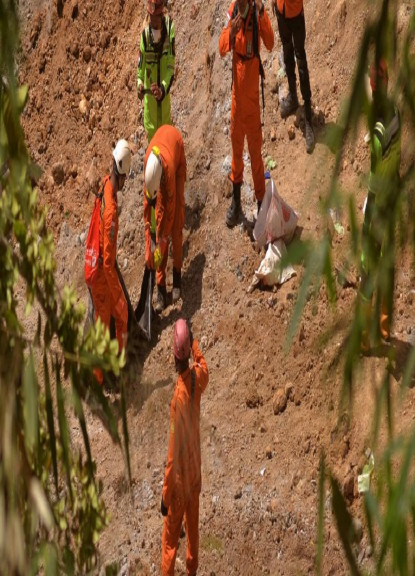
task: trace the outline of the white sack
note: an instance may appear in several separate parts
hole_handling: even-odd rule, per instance
[[[291,241],[298,222],[298,216],[294,210],[281,198],[272,179],[266,179],[266,190],[254,229],[253,233],[258,249],[277,239],[283,239],[287,244]]]
[[[296,274],[295,270],[289,265],[283,269],[281,267],[281,260],[287,251],[283,240],[276,240],[275,242],[269,245],[265,257],[261,262],[259,268],[255,271],[253,280],[249,290],[251,291],[262,281],[263,285],[268,286],[279,285],[284,283]]]

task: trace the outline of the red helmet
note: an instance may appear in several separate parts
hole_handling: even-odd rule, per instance
[[[151,15],[159,15],[163,14],[164,8],[164,0],[148,0],[148,13]]]
[[[179,360],[187,360],[190,355],[190,341],[189,330],[186,322],[183,318],[176,321],[174,331],[174,353],[175,357]]]
[[[382,85],[386,90],[388,82],[388,70],[386,60],[382,57],[379,61],[378,66],[372,65],[370,69],[370,83],[372,91],[374,93],[378,85]]]

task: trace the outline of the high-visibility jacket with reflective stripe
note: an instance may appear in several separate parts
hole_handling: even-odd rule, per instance
[[[158,44],[154,43],[153,36],[150,26],[147,26],[141,35],[139,57],[137,71],[137,90],[142,83],[145,90],[150,90],[153,83],[164,87],[165,96],[162,101],[157,101],[153,95],[149,93],[144,95],[144,126],[149,141],[159,127],[165,124],[171,124],[171,118],[170,89],[174,78],[175,56],[175,32],[174,23],[168,16],[164,16],[162,22],[161,38]]]
[[[369,178],[369,193],[375,194],[375,204],[380,208],[386,208],[390,194],[396,194],[399,176],[399,170],[401,154],[401,125],[399,113],[395,108],[395,114],[387,126],[382,120],[376,121],[371,143],[371,166]]]

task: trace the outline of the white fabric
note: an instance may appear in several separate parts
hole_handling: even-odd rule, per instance
[[[292,240],[298,221],[298,215],[279,195],[272,179],[266,179],[266,190],[253,232],[257,247],[261,248],[268,244],[267,252],[258,269],[254,272],[254,277],[248,291],[251,292],[260,282],[265,286],[281,285],[297,273],[290,264],[283,269],[280,262],[287,252],[286,244]]]
[[[161,38],[161,29],[155,29],[151,28],[151,30],[153,38],[154,43],[158,43]]]
[[[259,268],[255,271],[253,280],[251,284],[250,291],[254,289],[261,281],[264,286],[272,286],[276,284],[281,285],[297,273],[290,264],[284,268],[281,267],[281,260],[287,252],[284,241],[280,239],[275,241],[271,244],[269,244],[265,257],[261,262]]]

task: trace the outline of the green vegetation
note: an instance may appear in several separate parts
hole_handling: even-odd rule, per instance
[[[345,263],[345,277],[349,269],[360,270],[361,242],[361,231],[356,221],[356,208],[354,195],[347,197],[340,189],[339,178],[345,145],[355,145],[358,128],[363,116],[372,133],[374,126],[374,106],[369,103],[365,88],[365,78],[369,63],[386,56],[394,85],[389,81],[390,99],[398,103],[405,128],[407,141],[414,142],[415,130],[415,60],[413,51],[415,36],[415,13],[412,7],[408,26],[398,34],[398,13],[404,6],[397,0],[378,0],[369,3],[372,17],[364,32],[350,92],[338,125],[331,131],[329,148],[336,153],[334,170],[329,191],[322,208],[328,218],[328,209],[345,207],[349,217],[350,234],[349,261]],[[415,446],[415,429],[408,430],[403,438],[395,432],[394,414],[400,409],[392,404],[390,368],[395,361],[396,350],[391,343],[382,383],[376,397],[376,407],[372,419],[373,432],[372,447],[376,453],[376,470],[371,490],[363,496],[367,531],[373,554],[372,558],[373,574],[391,574],[408,575],[415,574],[414,520],[415,516],[415,484],[412,464]],[[317,295],[322,281],[326,284],[327,292],[335,307],[336,291],[331,242],[328,234],[316,245],[295,246],[291,254],[292,261],[305,263],[305,272],[291,328],[291,339],[296,329],[312,285]],[[362,574],[355,555],[355,527],[339,485],[322,456],[320,470],[319,540],[317,560],[317,573],[323,573],[324,503],[327,488],[331,493],[333,510],[340,537],[351,573],[355,575]],[[396,227],[398,243],[387,252],[394,262],[402,252],[415,247],[414,206],[413,198],[415,157],[401,165],[401,179],[398,194],[387,213]],[[356,381],[356,375],[360,361],[360,344],[365,320],[357,297],[352,325],[347,338],[338,353],[344,365],[344,381],[341,408],[349,411]],[[402,369],[402,394],[411,383],[415,367],[415,348],[408,346],[405,365]],[[381,257],[372,279],[376,293],[388,268],[386,258]],[[381,427],[387,430],[387,443],[385,448],[379,447],[379,432]],[[370,334],[377,334],[379,314],[372,313]],[[380,310],[379,296],[373,304],[375,310]],[[386,298],[392,303],[395,294],[387,293]]]
[[[100,533],[109,522],[101,494],[103,486],[95,480],[95,471],[82,402],[87,396],[92,397],[114,442],[124,447],[129,467],[126,419],[123,413],[124,443],[118,433],[117,420],[100,388],[92,377],[92,364],[119,374],[125,356],[117,357],[118,346],[99,323],[83,337],[82,326],[85,310],[78,305],[74,290],[68,286],[60,294],[55,279],[54,242],[46,223],[46,213],[39,208],[36,189],[31,184],[39,175],[39,169],[30,162],[19,120],[27,98],[27,87],[18,87],[15,75],[15,57],[18,40],[18,22],[15,2],[0,0],[0,340],[0,573],[18,576],[31,574],[86,573],[96,563],[96,545]],[[68,419],[69,410],[76,417],[83,439],[83,449],[75,447],[71,440]],[[37,329],[29,335],[21,322],[24,314],[37,314]],[[24,292],[24,303],[18,296]]]

